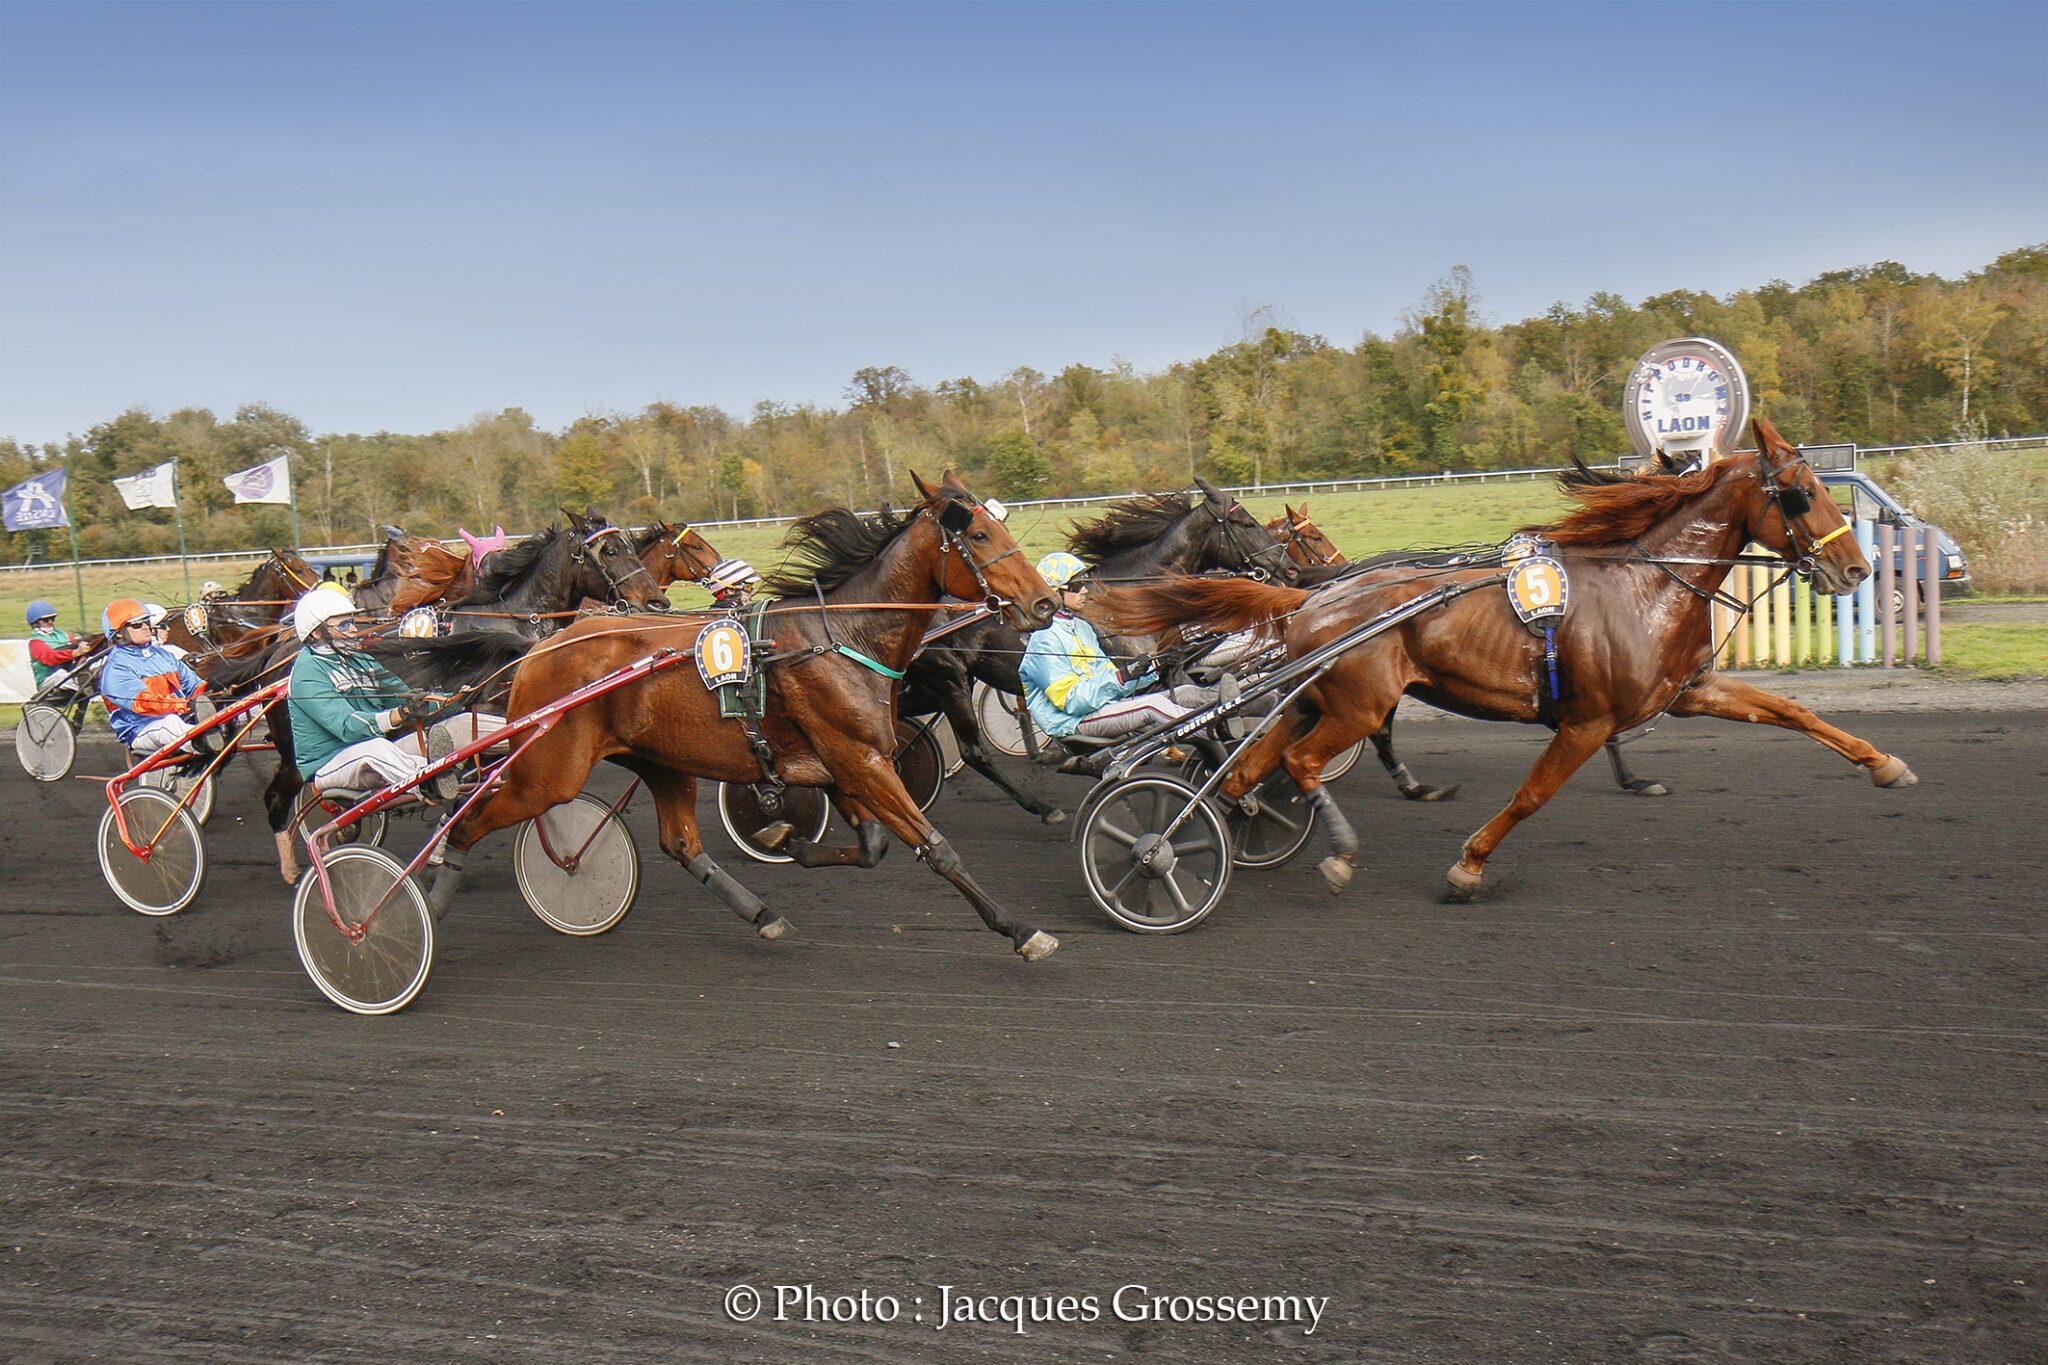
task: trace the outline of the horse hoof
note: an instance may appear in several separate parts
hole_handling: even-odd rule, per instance
[[[1353,863],[1333,855],[1322,860],[1317,867],[1333,895],[1340,894],[1348,885],[1354,876],[1355,870]]]
[[[1917,777],[1903,760],[1895,756],[1886,756],[1885,761],[1872,770],[1872,779],[1875,785],[1885,788],[1904,788],[1917,784]]]
[[[1479,890],[1483,879],[1483,874],[1468,871],[1460,864],[1454,864],[1447,873],[1448,889],[1447,898],[1458,903],[1471,900]]]
[[[1406,793],[1410,800],[1425,802],[1438,802],[1453,799],[1460,789],[1461,784],[1454,784],[1448,787],[1421,786]]]
[[[1057,826],[1066,823],[1069,814],[1063,809],[1054,809],[1041,817],[1042,823],[1049,826]]]
[[[1043,931],[1034,931],[1032,935],[1016,948],[1016,953],[1027,961],[1037,961],[1049,956],[1058,948],[1058,940],[1053,936]]]
[[[1647,797],[1661,797],[1670,795],[1670,789],[1662,782],[1651,780],[1639,780],[1630,785],[1629,790],[1637,795]]]
[[[777,940],[789,933],[792,927],[789,921],[779,916],[771,916],[767,921],[758,925],[757,930],[759,937],[768,940]]]
[[[792,824],[787,821],[776,821],[759,829],[754,836],[754,842],[762,848],[771,852],[780,852],[789,841],[795,832]]]

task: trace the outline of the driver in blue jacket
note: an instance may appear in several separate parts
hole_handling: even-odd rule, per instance
[[[1055,552],[1038,561],[1038,572],[1059,596],[1059,608],[1050,624],[1031,634],[1019,669],[1031,717],[1045,733],[1057,738],[1074,734],[1108,739],[1183,717],[1218,700],[1217,690],[1189,685],[1161,690],[1157,673],[1150,669],[1127,679],[1104,651],[1094,627],[1079,615],[1087,600],[1088,588],[1083,561],[1069,552]]]

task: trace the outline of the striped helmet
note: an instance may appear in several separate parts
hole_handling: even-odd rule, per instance
[[[717,562],[704,577],[703,582],[714,594],[719,595],[761,583],[761,577],[746,560],[728,557]]]

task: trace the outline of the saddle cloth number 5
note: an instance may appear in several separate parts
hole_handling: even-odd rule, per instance
[[[1567,582],[1563,566],[1558,560],[1543,555],[1531,555],[1518,560],[1510,570],[1507,586],[1511,604],[1518,618],[1526,625],[1539,630],[1561,618],[1566,608]]]

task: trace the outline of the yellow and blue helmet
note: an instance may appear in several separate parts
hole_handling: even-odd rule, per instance
[[[1086,571],[1086,565],[1074,554],[1063,551],[1056,551],[1046,555],[1038,561],[1036,567],[1039,574],[1049,586],[1056,590],[1064,590],[1074,578]]]

